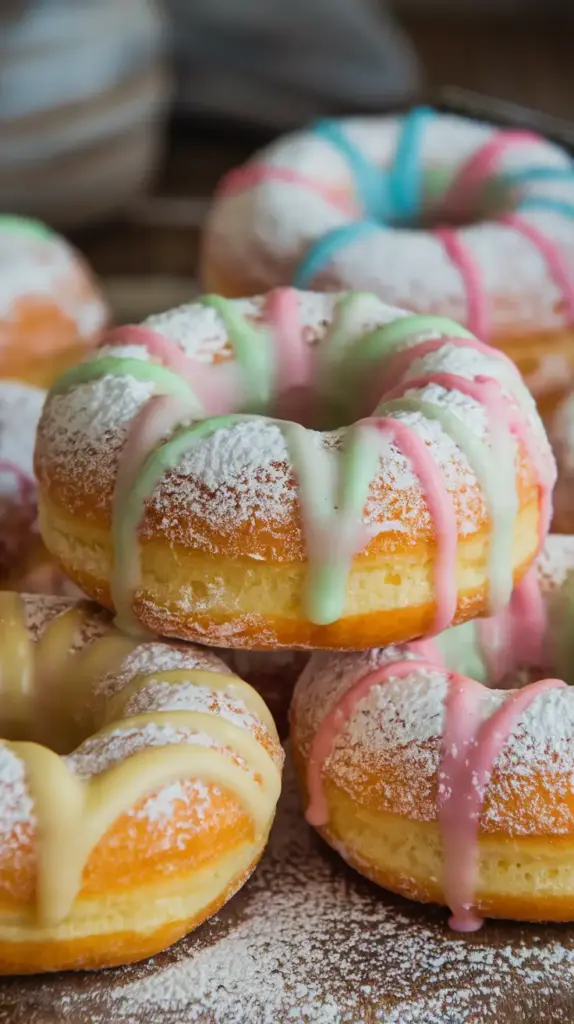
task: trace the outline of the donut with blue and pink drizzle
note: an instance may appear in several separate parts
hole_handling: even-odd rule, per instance
[[[256,293],[281,285],[336,291],[347,289],[374,291],[384,301],[419,313],[452,316],[485,341],[503,349],[518,365],[545,413],[574,381],[574,166],[571,156],[558,146],[531,132],[512,130],[418,107],[400,116],[359,117],[323,121],[273,142],[223,179],[208,217],[203,250],[203,285],[231,297]]]
[[[236,302],[213,295],[108,334],[95,354],[63,376],[50,391],[40,423],[36,453],[41,527],[46,545],[72,580],[86,593],[113,610],[126,632],[152,631],[221,647],[362,649],[378,642],[402,641],[504,606],[539,550],[548,529],[555,466],[533,402],[512,362],[448,318],[411,316],[368,294],[321,295],[287,288]]]

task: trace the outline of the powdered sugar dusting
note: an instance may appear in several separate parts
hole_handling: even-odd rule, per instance
[[[351,793],[360,792],[368,784],[375,787],[382,807],[388,799],[394,812],[425,820],[436,820],[436,778],[441,756],[448,674],[438,669],[431,671],[417,665],[419,654],[407,647],[387,647],[354,655],[314,654],[296,685],[292,708],[298,747],[307,755],[313,738],[325,717],[357,681],[376,668],[406,657],[414,660],[412,674],[372,686],[336,734],[324,766],[330,777]],[[539,694],[529,705],[492,766],[500,781],[481,813],[483,828],[500,828],[517,835],[543,830],[546,822],[554,833],[567,833],[571,828],[571,813],[567,796],[574,784],[574,691],[567,687]],[[574,538],[550,538],[538,567],[544,593],[549,594],[574,566]],[[478,716],[484,722],[510,697],[508,691],[483,688]],[[555,799],[549,805],[545,787],[540,786],[541,775],[550,782]],[[525,816],[521,810],[527,805],[530,812]]]
[[[16,851],[21,843],[21,831],[23,826],[35,825],[35,816],[33,812],[33,804],[28,791],[23,764],[17,756],[4,742],[0,742],[0,842],[5,849],[9,843]]]
[[[281,546],[287,559],[298,560],[306,554],[299,524],[297,481],[283,434],[278,424],[264,417],[249,417],[216,429],[210,436],[196,439],[172,471],[167,472],[150,497],[141,529],[143,535],[163,534],[167,540],[211,555],[222,553],[266,561],[270,551]],[[64,486],[71,511],[79,501],[90,500],[109,519],[119,456],[132,422],[154,387],[125,375],[78,386],[50,399],[41,424],[38,451],[39,475],[45,484],[58,479]],[[366,503],[365,520],[371,535],[392,530],[428,531],[430,520],[424,494],[408,460],[390,443],[381,455],[379,481],[374,481]],[[430,445],[455,505],[460,535],[471,534],[484,519],[486,508],[479,485],[464,453],[438,422],[421,414],[391,410],[390,415],[400,418]],[[195,342],[209,361],[228,345],[226,326],[214,309],[194,302],[147,321],[190,353]],[[546,457],[549,453],[532,403],[524,397],[524,389],[503,372],[499,358],[447,343],[437,353],[417,361],[423,370],[455,371],[470,380],[482,375],[504,380],[504,389],[516,395]],[[459,392],[432,384],[406,393],[450,411],[487,444],[492,443],[483,406]],[[328,328],[338,296],[298,292],[299,313],[309,342],[329,344]],[[354,345],[377,324],[385,324],[405,314],[366,294],[352,307],[350,330]],[[328,433],[307,430],[307,444],[338,453],[344,445],[345,428]],[[235,309],[255,322],[261,316],[263,297],[236,301]],[[131,347],[131,357],[137,358],[138,346]],[[428,337],[428,331],[407,341]],[[214,607],[214,592],[207,603]],[[258,529],[242,529],[252,523]],[[236,538],[241,527],[241,544]]]
[[[0,317],[8,322],[17,317],[20,303],[25,297],[31,304],[50,302],[57,306],[77,325],[80,336],[87,338],[97,332],[104,324],[107,312],[102,299],[95,289],[79,257],[63,239],[55,235],[40,239],[24,233],[5,231],[0,226]]]
[[[326,849],[302,820],[292,773],[289,769],[267,852],[248,885],[211,921],[173,948],[143,964],[87,976],[60,976],[3,983],[3,996],[16,1024],[38,1024],[41,1018],[90,1020],[94,1024],[144,1024],[155,1019],[177,1024],[287,1024],[452,1024],[498,1024],[501,1020],[566,1024],[571,1020],[571,977],[574,966],[574,949],[570,930],[563,927],[521,926],[490,922],[483,932],[463,938],[447,930],[445,912],[405,903],[368,884]]]
[[[182,682],[176,685],[161,681],[161,675],[156,679],[150,679],[149,684],[143,689],[129,699],[124,710],[125,716],[147,714],[156,711],[188,711],[206,714],[213,713],[239,727],[254,730],[259,720],[249,712],[241,700],[232,698],[221,692],[216,693],[206,686],[195,685],[191,682]]]
[[[122,728],[120,723],[117,728],[107,733],[89,738],[72,754],[64,758],[67,765],[78,776],[86,778],[100,774],[122,761],[147,748],[168,746],[178,744],[198,744],[204,746],[214,746],[216,742],[206,733],[202,733],[185,728],[177,729],[170,725],[150,720],[139,728]]]
[[[97,681],[94,688],[95,692],[110,697],[122,690],[136,676],[184,669],[191,670],[196,669],[226,674],[230,674],[230,670],[223,661],[207,649],[185,644],[159,642],[141,643],[124,659],[121,666]]]

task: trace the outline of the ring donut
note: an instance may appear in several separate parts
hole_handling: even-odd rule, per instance
[[[550,536],[537,565],[515,590],[511,604],[499,617],[466,623],[433,639],[349,655],[314,655],[297,684],[291,711],[291,739],[309,821],[352,866],[380,885],[413,899],[448,904],[455,929],[469,932],[480,926],[482,916],[542,921],[574,920],[574,801],[571,782],[574,765],[574,692],[555,673],[574,683],[571,623],[574,598],[574,537]]]
[[[94,343],[108,318],[107,308],[92,276],[80,255],[61,237],[39,222],[11,215],[0,215],[0,378],[16,379],[45,388],[69,366],[80,360]]]
[[[257,293],[286,283],[322,291],[371,290],[385,302],[423,314],[436,313],[455,318],[483,340],[503,349],[518,365],[545,414],[574,380],[574,166],[568,153],[531,132],[502,130],[494,126],[418,107],[405,115],[325,121],[276,141],[223,179],[208,220],[203,249],[204,287],[232,297]]]
[[[217,911],[246,880],[262,853],[278,800],[283,756],[272,718],[261,698],[210,652],[189,646],[135,642],[116,632],[103,612],[88,604],[3,592],[0,601],[0,974],[109,967],[144,958],[165,948]]]
[[[548,525],[554,465],[534,404],[512,362],[448,319],[410,316],[367,294],[322,295],[281,288],[265,296],[236,302],[211,296],[110,334],[95,355],[63,376],[50,392],[39,429],[36,455],[42,535],[49,550],[80,589],[114,611],[125,632],[150,631],[212,645],[256,649],[310,647],[362,649],[376,642],[398,642],[502,606],[538,551]]]

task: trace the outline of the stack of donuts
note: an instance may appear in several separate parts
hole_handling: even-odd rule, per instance
[[[279,142],[228,177],[216,197],[205,236],[204,274],[218,291],[134,325],[112,328],[39,398],[34,466],[41,538],[59,572],[92,601],[0,593],[0,969],[3,973],[103,967],[128,963],[163,949],[217,911],[249,877],[264,849],[279,795],[284,752],[261,686],[272,677],[275,718],[289,701],[292,751],[306,819],[351,866],[389,891],[448,906],[453,929],[478,929],[485,916],[557,921],[574,919],[573,693],[574,536],[550,535],[557,465],[541,417],[553,415],[574,363],[574,172],[568,155],[541,139],[418,110],[402,117],[325,123]]]

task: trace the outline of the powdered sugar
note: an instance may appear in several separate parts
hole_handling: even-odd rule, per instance
[[[122,728],[120,723],[117,728],[107,733],[89,738],[72,754],[64,758],[66,764],[77,775],[86,778],[98,775],[142,750],[154,747],[165,747],[177,744],[198,744],[202,746],[215,746],[215,741],[207,734],[184,728],[177,729],[167,724],[152,720],[137,728]]]
[[[26,825],[35,825],[35,818],[32,801],[27,788],[23,764],[14,752],[4,742],[0,742],[0,843],[4,848],[9,843],[16,847],[20,845],[22,827]]]
[[[64,313],[77,324],[79,334],[83,337],[89,337],[101,328],[106,318],[106,311],[103,301],[96,291],[80,259],[63,239],[55,235],[40,239],[13,231],[4,232],[0,227],[0,316],[8,321],[17,314],[19,301],[26,296],[29,301],[44,303],[48,300],[61,308]]]
[[[212,671],[225,674],[229,672],[229,668],[211,651],[190,645],[163,643],[159,642],[141,643],[125,658],[119,668],[95,682],[94,692],[110,697],[121,691],[135,676],[151,675],[169,671],[183,669]]]
[[[312,740],[327,715],[356,682],[375,668],[396,660],[413,659],[413,673],[372,686],[348,720],[337,731],[324,768],[337,783],[354,794],[370,778],[383,806],[388,802],[394,812],[425,820],[435,820],[437,811],[435,781],[441,757],[448,675],[439,669],[431,671],[417,666],[418,652],[399,647],[390,647],[352,655],[313,655],[294,690],[293,710],[298,746],[307,754]],[[539,694],[529,705],[492,766],[500,782],[483,809],[482,823],[485,828],[500,828],[517,835],[543,830],[551,807],[553,833],[567,832],[571,829],[571,814],[567,795],[574,782],[574,691],[567,687]],[[574,538],[551,538],[538,568],[545,593],[549,593],[574,565]],[[483,688],[478,718],[486,721],[509,697],[508,691]],[[540,785],[541,774],[556,795],[550,806],[545,788]]]
[[[142,964],[103,973],[26,979],[2,983],[2,996],[14,1024],[39,1024],[40,1019],[89,1020],[94,1024],[145,1024],[156,1019],[174,1024],[346,1024],[492,1024],[505,1020],[567,1024],[571,1019],[571,977],[574,965],[571,931],[563,927],[521,926],[491,922],[483,932],[462,939],[447,930],[445,912],[401,902],[370,885],[328,852],[301,819],[292,771],[288,771],[268,850],[249,884],[212,920],[173,948]]]
[[[239,728],[256,729],[257,719],[247,709],[242,701],[220,692],[216,693],[207,686],[201,686],[188,682],[173,684],[161,681],[161,674],[155,679],[151,678],[147,686],[129,699],[124,709],[124,716],[146,714],[156,711],[188,711],[206,714],[216,712],[219,717],[228,721]]]

